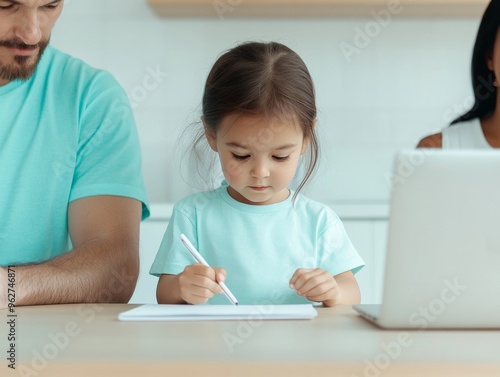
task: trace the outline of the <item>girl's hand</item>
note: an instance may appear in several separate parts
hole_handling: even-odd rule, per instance
[[[317,302],[321,302],[326,306],[332,306],[336,304],[340,301],[340,289],[334,277],[326,271],[319,268],[311,269],[300,268],[296,270],[289,283],[291,288],[296,290],[298,295],[306,298],[311,301]]]
[[[179,287],[181,297],[186,303],[193,304],[201,304],[206,302],[216,294],[223,292],[218,282],[223,282],[226,277],[226,272],[224,269],[208,267],[201,264],[194,264],[186,267],[182,273],[178,275]]]

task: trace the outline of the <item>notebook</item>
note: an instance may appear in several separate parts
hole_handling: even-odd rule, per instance
[[[386,176],[392,183],[383,297],[381,305],[358,305],[354,307],[364,318],[383,328],[500,328],[500,150],[448,151],[429,149],[400,151],[396,156],[392,173]]]
[[[158,305],[143,305],[125,312],[119,314],[118,319],[122,321],[197,321],[220,320],[249,320],[296,319],[311,319],[318,315],[312,304],[284,305],[176,305]]]

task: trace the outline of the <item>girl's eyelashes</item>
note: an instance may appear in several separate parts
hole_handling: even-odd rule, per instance
[[[273,156],[273,158],[277,161],[281,162],[285,161],[289,159],[290,155],[286,155],[288,156]]]
[[[233,153],[232,154],[233,158],[236,158],[234,159],[242,161],[247,159],[251,156],[247,155],[240,155]]]
[[[233,153],[232,152],[232,157],[237,160],[242,161],[247,160],[249,157],[250,159],[250,155],[240,155]],[[272,157],[275,161],[282,162],[287,161],[290,157],[290,155],[286,155],[288,156],[272,156]]]

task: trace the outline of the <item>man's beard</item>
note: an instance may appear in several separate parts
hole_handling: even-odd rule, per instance
[[[0,46],[22,49],[33,48],[38,48],[38,53],[35,58],[34,62],[30,64],[29,61],[34,57],[30,56],[14,56],[13,63],[9,63],[5,65],[0,62],[0,79],[6,80],[8,82],[19,79],[25,81],[29,79],[33,74],[42,56],[45,49],[49,43],[49,39],[40,41],[37,45],[27,45],[18,41],[0,41]]]

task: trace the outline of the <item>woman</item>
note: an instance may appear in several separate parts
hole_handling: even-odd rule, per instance
[[[445,128],[442,132],[427,136],[418,143],[417,148],[469,149],[500,148],[500,112],[498,104],[500,100],[497,95],[500,79],[500,0],[492,0],[488,6],[482,18],[474,48],[472,62],[472,82],[474,93],[475,103],[472,109],[452,122],[450,127]]]

